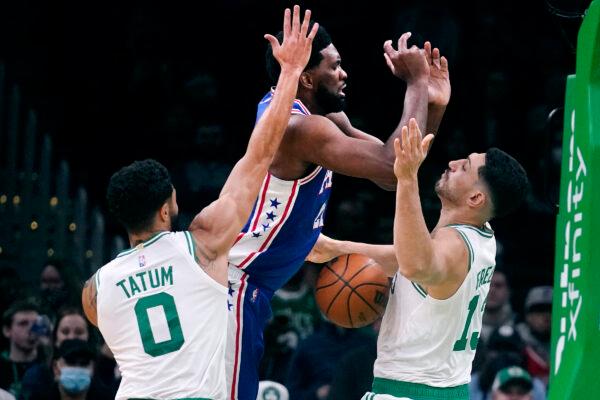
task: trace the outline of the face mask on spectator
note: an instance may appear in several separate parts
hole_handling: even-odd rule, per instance
[[[60,370],[60,374],[59,383],[67,394],[72,395],[76,395],[85,391],[89,388],[91,381],[91,372],[89,369],[81,367],[62,367]]]

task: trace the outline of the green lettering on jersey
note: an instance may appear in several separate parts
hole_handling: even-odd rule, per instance
[[[146,283],[144,277],[146,275],[146,271],[142,271],[144,272],[137,273],[136,276],[138,276],[140,279],[143,289],[143,291],[145,291],[147,290]]]
[[[173,285],[173,279],[172,266],[168,266],[168,270],[165,270],[165,267],[161,267],[161,286],[165,286],[168,281],[168,285]]]
[[[130,288],[132,296],[136,294],[136,292],[139,293],[141,293],[141,291],[135,280],[132,276],[128,276],[128,281]]]
[[[151,288],[158,288],[160,285],[159,273],[158,269],[155,269],[148,272],[149,279]]]
[[[115,285],[121,287],[125,294],[127,298],[129,298],[131,297],[126,288],[125,287],[125,281],[124,279],[120,281]]]

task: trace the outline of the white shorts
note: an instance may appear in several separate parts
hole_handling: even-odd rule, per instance
[[[385,394],[377,394],[372,392],[368,392],[360,399],[363,400],[413,400],[407,397],[396,397],[391,395]]]

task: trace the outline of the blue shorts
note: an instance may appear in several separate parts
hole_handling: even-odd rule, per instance
[[[259,380],[259,366],[264,350],[263,330],[271,317],[270,295],[255,285],[248,282],[248,275],[237,267],[229,266],[229,285],[228,306],[229,314],[228,323],[226,359],[226,371],[228,390],[228,400],[256,400],[257,396]]]

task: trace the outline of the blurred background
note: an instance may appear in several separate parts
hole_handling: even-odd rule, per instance
[[[266,42],[261,36],[280,30],[282,9],[293,2],[228,0],[217,2],[27,1],[0,2],[0,297],[3,314],[14,300],[27,300],[56,327],[58,307],[76,303],[83,280],[128,245],[124,230],[106,213],[105,190],[111,173],[137,159],[154,158],[167,166],[172,175],[184,224],[216,197],[234,162],[242,155],[254,122],[257,103],[270,87],[264,65]],[[497,146],[515,156],[527,169],[533,188],[526,204],[512,217],[492,222],[499,248],[497,262],[506,290],[500,294],[498,309],[510,310],[510,318],[492,324],[494,329],[508,321],[512,327],[527,322],[527,312],[538,305],[549,315],[545,294],[531,294],[531,288],[552,285],[555,226],[562,138],[562,117],[566,75],[574,73],[576,34],[588,1],[501,1],[458,4],[445,1],[351,2],[337,1],[300,1],[329,32],[349,75],[346,111],[354,125],[385,141],[400,119],[405,86],[388,71],[382,55],[382,43],[410,30],[412,43],[421,46],[428,39],[449,59],[452,96],[433,149],[421,170],[421,199],[429,227],[436,223],[440,206],[432,187],[449,160]],[[392,243],[394,194],[384,192],[371,183],[337,175],[324,230],[331,237],[377,243]],[[282,299],[283,319],[277,319],[277,308],[270,336],[284,350],[266,355],[262,378],[286,383],[289,361],[302,339],[327,330],[313,306],[302,319]],[[306,266],[288,289],[294,292],[310,286],[318,266]],[[44,291],[44,273],[63,283],[61,296]],[[96,337],[92,346],[101,350],[101,338]],[[118,376],[107,380],[108,387],[118,381]],[[5,333],[3,348],[11,346]]]

